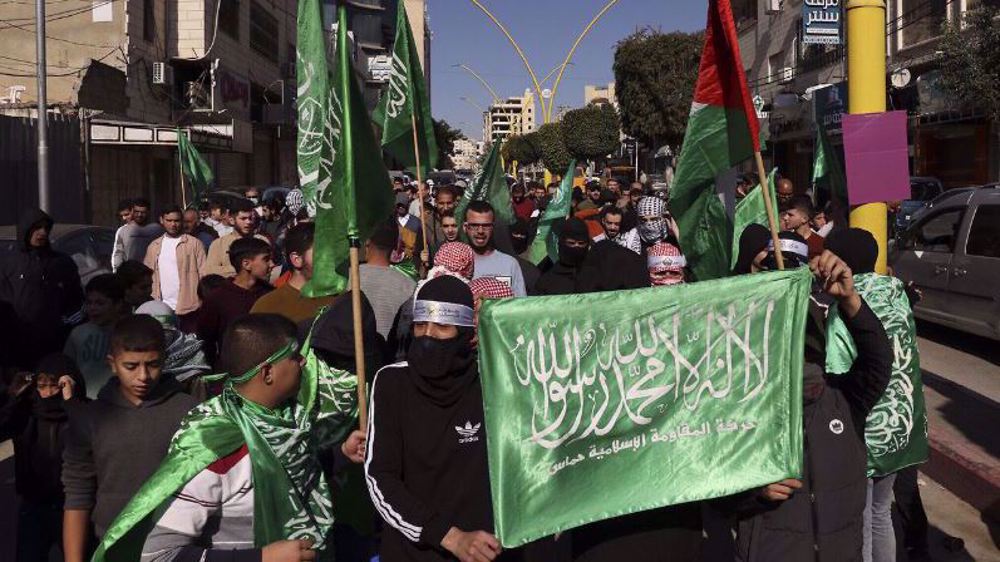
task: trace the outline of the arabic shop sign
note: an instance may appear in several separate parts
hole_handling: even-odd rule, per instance
[[[807,269],[742,276],[672,287],[567,296],[487,301],[480,310],[480,359],[496,534],[508,548],[590,522],[648,509],[728,495],[801,473],[801,386],[805,317],[811,280]]]
[[[802,44],[815,44],[838,45],[842,42],[841,23],[842,19],[841,0],[804,0],[802,17],[803,25],[803,31]]]

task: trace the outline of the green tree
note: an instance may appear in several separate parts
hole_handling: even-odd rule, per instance
[[[572,157],[563,140],[562,126],[560,122],[552,122],[543,125],[537,130],[541,159],[546,169],[553,174],[560,174],[564,173],[568,166]]]
[[[942,86],[963,104],[983,109],[992,121],[1000,123],[1000,19],[1000,12],[997,8],[985,6],[968,12],[963,20],[946,25],[940,45],[941,56],[940,67]]]
[[[436,156],[438,169],[451,169],[454,167],[450,157],[454,150],[454,144],[456,140],[465,139],[465,135],[459,130],[452,128],[446,121],[433,119],[435,138],[438,149],[438,153]],[[434,161],[429,164],[433,167]]]
[[[592,160],[601,160],[618,148],[620,127],[618,113],[611,104],[593,105],[569,111],[562,118],[561,125],[564,144],[573,158],[579,161]]]
[[[506,162],[517,161],[520,166],[533,164],[541,158],[539,147],[539,142],[537,133],[533,132],[523,135],[515,135],[508,138],[503,145],[503,155]]]
[[[665,34],[647,30],[638,31],[622,40],[616,46],[613,65],[617,98],[624,132],[651,147],[666,143],[677,147],[683,140],[699,66],[704,34],[675,32]]]

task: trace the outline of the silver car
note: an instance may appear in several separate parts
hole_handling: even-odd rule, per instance
[[[890,256],[890,262],[896,275],[906,282],[912,282],[924,295],[913,311],[918,318],[1000,341],[1000,188],[995,185],[944,193],[931,206],[919,213],[901,237]]]

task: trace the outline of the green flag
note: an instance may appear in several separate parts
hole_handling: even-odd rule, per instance
[[[739,241],[744,229],[751,224],[759,224],[769,228],[769,224],[762,190],[759,185],[754,188],[736,205],[733,224],[734,223],[731,262],[730,267],[735,268],[738,257]],[[775,190],[775,180],[777,169],[773,168],[767,179],[772,205],[777,205]],[[775,220],[779,219],[776,214]]]
[[[416,168],[413,137],[413,120],[415,116],[422,177],[426,178],[428,171],[434,168],[438,154],[424,74],[420,67],[418,53],[406,12],[405,2],[398,2],[395,37],[392,56],[392,67],[388,86],[373,113],[373,119],[382,129],[381,146],[413,174]]]
[[[927,422],[914,320],[903,282],[897,278],[873,273],[867,273],[854,276],[855,288],[882,323],[894,353],[890,380],[885,392],[868,415],[865,426],[869,477],[887,475],[906,467],[924,462],[928,459]],[[855,343],[837,312],[834,308],[827,332],[827,372],[837,374],[848,372],[857,354]]]
[[[502,141],[497,141],[493,145],[477,175],[472,188],[466,191],[456,209],[456,217],[459,223],[464,223],[466,209],[471,201],[486,201],[490,203],[494,210],[496,222],[511,225],[515,220],[510,191],[507,184],[500,153]]]
[[[553,223],[559,219],[564,219],[570,215],[573,178],[576,162],[572,159],[566,173],[563,177],[558,190],[546,208],[538,223],[537,232],[529,251],[529,260],[536,265],[547,256],[556,264],[558,260],[558,240],[556,234],[552,230]]]
[[[509,548],[587,523],[649,509],[729,495],[792,477],[802,477],[802,375],[806,318],[812,277],[806,268],[673,286],[590,294],[484,301],[479,314],[479,356],[495,526],[501,544]]]
[[[177,128],[178,146],[178,154],[181,170],[192,190],[193,200],[197,201],[200,195],[210,186],[214,179],[214,175],[210,166],[199,153],[189,140],[187,134],[183,131]]]
[[[388,219],[392,212],[393,198],[391,183],[371,127],[362,96],[354,79],[346,35],[347,26],[346,9],[342,3],[338,8],[337,45],[333,76],[329,75],[324,48],[319,0],[302,0],[298,6],[299,91],[305,93],[298,100],[300,118],[313,118],[313,112],[318,112],[323,121],[320,138],[313,138],[317,144],[316,154],[306,154],[305,162],[316,161],[313,197],[316,213],[313,277],[302,290],[303,295],[310,297],[327,296],[346,290],[350,239],[367,239],[379,222]],[[314,99],[310,81],[321,75],[327,75],[328,88],[318,90]],[[303,131],[301,125],[299,146],[300,174],[303,161]]]
[[[843,167],[829,137],[829,134],[821,119],[817,124],[817,131],[812,176],[814,202],[819,209],[829,201],[833,201],[839,204],[842,208],[846,209],[848,204],[847,191],[847,185]]]

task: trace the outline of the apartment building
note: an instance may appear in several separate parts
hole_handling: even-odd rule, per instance
[[[837,145],[841,145],[840,115],[848,110],[844,0],[827,8],[840,32],[826,37],[830,41],[818,42],[803,23],[812,7],[801,0],[733,0],[744,66],[768,145],[766,157],[801,189],[809,188],[817,120],[823,120]],[[912,175],[939,177],[948,188],[997,181],[1000,163],[996,125],[991,125],[976,108],[961,108],[937,85],[938,43],[943,23],[958,21],[966,12],[983,4],[1000,5],[997,0],[886,0],[887,59],[886,63],[887,109],[904,109],[910,114],[909,129]]]
[[[513,96],[491,104],[484,114],[484,139],[491,143],[515,135],[527,134],[536,130],[534,93],[529,89],[525,89],[523,96]]]

